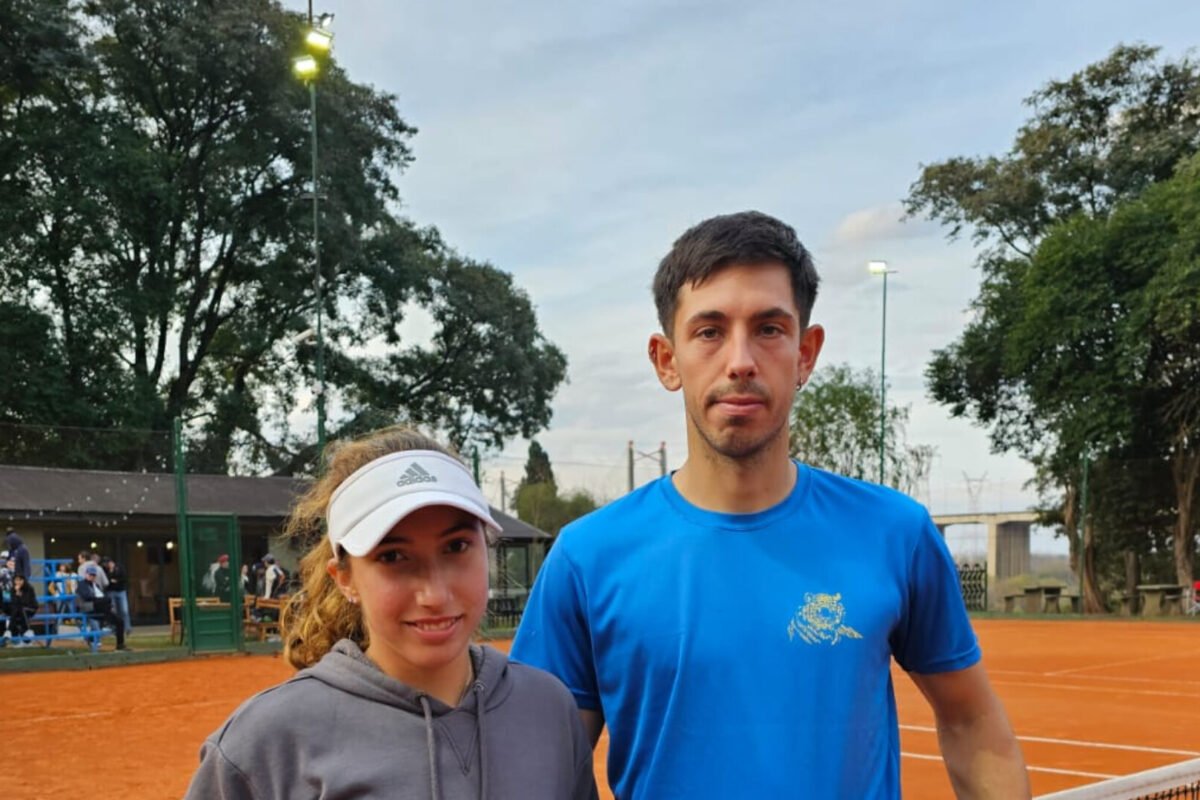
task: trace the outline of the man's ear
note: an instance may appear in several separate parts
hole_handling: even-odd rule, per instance
[[[648,356],[662,385],[669,391],[678,391],[682,385],[676,366],[673,344],[667,336],[661,333],[655,333],[650,338],[648,346]]]
[[[824,342],[824,331],[821,325],[809,325],[803,332],[801,336],[798,354],[798,386],[807,383],[816,365],[818,357]]]

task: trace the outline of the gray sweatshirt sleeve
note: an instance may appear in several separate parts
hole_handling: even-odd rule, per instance
[[[247,775],[228,758],[217,743],[210,739],[205,741],[200,750],[200,765],[191,782],[185,796],[185,800],[207,800],[212,797],[222,800],[255,800],[256,796]]]
[[[572,800],[599,800],[599,796],[594,771],[594,753],[580,717],[574,708],[570,708],[568,712],[573,719],[573,735],[576,769],[576,778]]]

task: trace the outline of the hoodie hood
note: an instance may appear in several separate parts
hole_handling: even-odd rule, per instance
[[[14,532],[8,532],[5,540],[10,552],[14,550],[18,547],[24,544],[19,535]]]
[[[512,687],[508,674],[508,661],[506,656],[493,649],[470,645],[469,652],[474,673],[471,685],[458,705],[452,707],[435,697],[405,684],[387,675],[351,640],[342,639],[314,666],[297,674],[293,680],[312,678],[344,692],[393,707],[423,719],[432,800],[440,800],[438,764],[438,746],[442,739],[451,749],[465,773],[478,760],[479,798],[487,799],[487,761],[486,714],[501,705]]]

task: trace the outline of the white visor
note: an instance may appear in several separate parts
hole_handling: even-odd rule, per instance
[[[503,531],[491,516],[489,505],[467,469],[462,463],[443,453],[426,450],[413,450],[389,454],[370,462],[349,476],[334,493],[327,508],[328,535],[336,555],[342,547],[353,556],[365,556],[407,515],[426,506],[445,505],[460,509],[476,516],[495,534]]]

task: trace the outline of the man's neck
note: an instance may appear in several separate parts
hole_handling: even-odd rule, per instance
[[[767,509],[783,501],[795,486],[797,471],[787,452],[787,438],[783,437],[753,456],[745,459],[731,459],[714,452],[706,443],[689,443],[689,454],[686,463],[672,475],[674,487],[687,501],[701,509],[725,513],[751,513]]]

